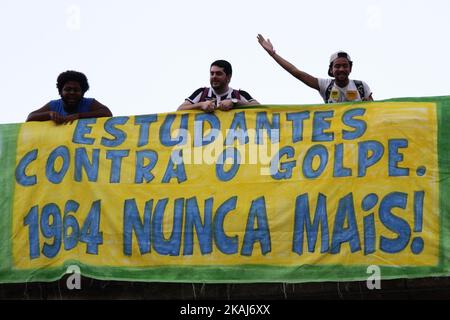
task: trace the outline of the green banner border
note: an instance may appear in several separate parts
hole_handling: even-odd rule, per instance
[[[367,265],[348,266],[338,265],[319,266],[315,265],[303,265],[290,267],[280,266],[245,265],[223,266],[218,265],[210,266],[172,266],[150,267],[102,267],[83,264],[75,260],[65,261],[64,265],[58,267],[41,269],[13,270],[11,266],[11,245],[10,241],[12,206],[11,201],[1,201],[0,208],[3,213],[0,223],[1,230],[9,230],[9,233],[0,233],[0,241],[8,246],[0,246],[0,282],[49,281],[59,280],[66,272],[68,265],[78,265],[83,275],[102,280],[138,281],[153,282],[230,283],[284,282],[290,283],[338,281],[359,281],[368,279]],[[448,276],[450,272],[450,258],[448,253],[450,249],[450,179],[439,177],[440,191],[440,237],[439,262],[437,266],[429,267],[405,266],[380,266],[382,279],[433,277]],[[409,98],[399,98],[384,100],[376,102],[436,102],[438,126],[438,132],[439,172],[447,175],[450,170],[450,127],[448,123],[450,119],[450,96],[441,97]],[[0,134],[11,135],[8,143],[1,144],[2,152],[0,156],[1,163],[7,164],[4,168],[8,174],[0,176],[0,184],[5,186],[4,190],[0,189],[1,195],[6,195],[6,199],[13,199],[13,195],[15,156],[15,147],[20,124],[15,125],[0,125]],[[255,108],[286,108],[290,105],[271,105],[269,106],[255,106]]]
[[[2,274],[11,270],[12,264],[11,258],[12,252],[12,245],[11,238],[14,191],[14,182],[17,140],[21,124],[7,124],[5,125],[0,125],[0,159],[1,169],[0,182],[0,281],[3,277]]]

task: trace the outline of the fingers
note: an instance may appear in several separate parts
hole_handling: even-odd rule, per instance
[[[209,105],[209,106],[204,109],[205,112],[210,113],[214,112],[214,107]]]
[[[264,39],[264,37],[260,34],[258,34],[257,39],[261,46],[272,56],[275,54],[275,51],[271,42],[270,39]]]
[[[67,124],[72,123],[73,119],[73,117],[71,116],[65,116],[67,117],[63,117],[62,122],[62,124],[66,125]]]
[[[201,107],[203,111],[208,112],[208,113],[213,112],[215,108],[215,104],[211,101],[205,101],[205,103],[203,103],[202,107]]]
[[[229,100],[224,100],[219,103],[218,108],[219,109],[223,111],[227,111],[233,108],[233,103]]]
[[[219,102],[216,108],[214,101],[206,101],[202,104],[201,108],[204,112],[211,113],[215,111],[215,109],[218,109],[222,111],[228,111],[232,109],[233,107],[233,103],[230,101],[232,100],[226,100]]]
[[[60,115],[61,114],[55,112],[51,112],[50,115],[50,119],[56,123],[56,124],[60,124],[64,123],[64,117]]]
[[[264,37],[260,34],[258,34],[257,39],[260,44],[261,44],[265,41]]]
[[[56,112],[52,112],[51,114],[50,112],[50,119],[56,123],[57,124],[72,124],[73,122],[74,121],[78,119],[78,115],[77,114],[66,116],[64,116]]]
[[[66,118],[66,123],[72,124],[73,122],[79,118],[78,114],[74,114],[72,115],[71,115],[67,117]]]
[[[63,122],[64,125],[70,123],[70,122],[73,118],[71,115],[69,116],[64,117]]]
[[[209,112],[213,112],[215,109],[215,102],[211,101],[209,101],[208,104],[208,108]]]

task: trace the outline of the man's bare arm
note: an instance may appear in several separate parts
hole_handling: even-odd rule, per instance
[[[288,61],[276,53],[274,49],[272,44],[269,39],[265,40],[261,34],[258,34],[257,38],[259,43],[278,64],[292,75],[301,81],[305,84],[314,89],[319,90],[319,86],[318,79],[305,72],[300,70]]]

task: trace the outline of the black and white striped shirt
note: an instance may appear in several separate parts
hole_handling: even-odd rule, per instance
[[[223,100],[232,99],[232,98],[240,100],[246,102],[256,101],[250,94],[243,90],[235,90],[230,87],[228,91],[222,95],[218,95],[211,87],[207,88],[203,87],[198,89],[187,98],[185,100],[190,102],[193,104],[214,99],[219,103]],[[206,89],[208,90],[206,93]]]

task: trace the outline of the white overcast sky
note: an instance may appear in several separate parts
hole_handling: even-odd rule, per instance
[[[28,113],[59,97],[55,85],[57,75],[66,70],[77,70],[87,74],[91,88],[84,96],[93,97],[110,108],[115,116],[170,112],[175,110],[196,88],[209,85],[209,65],[216,59],[227,59],[233,66],[232,88],[245,89],[262,104],[300,104],[323,103],[318,92],[307,87],[291,76],[275,63],[258,44],[255,36],[259,33],[271,39],[278,53],[301,69],[317,77],[327,77],[328,58],[336,50],[346,50],[355,62],[351,78],[367,81],[376,99],[401,97],[450,95],[450,0],[321,0],[311,1],[289,0],[126,0],[0,0],[0,63],[1,123],[24,122]]]

